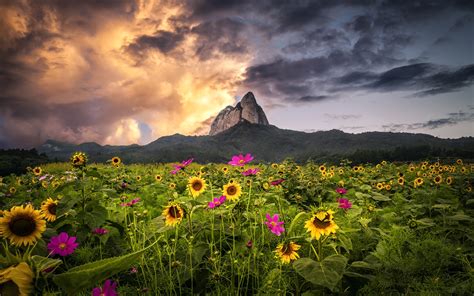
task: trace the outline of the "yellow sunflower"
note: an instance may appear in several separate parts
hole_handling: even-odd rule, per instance
[[[170,189],[175,189],[176,188],[176,184],[174,183],[170,183],[169,186]]]
[[[389,191],[391,190],[391,185],[390,184],[386,184],[385,187],[386,190]]]
[[[40,211],[34,209],[31,204],[24,206],[13,206],[10,211],[5,211],[2,218],[0,216],[0,232],[2,236],[9,239],[12,244],[17,245],[30,245],[35,243],[39,239],[46,228],[46,222],[43,218],[43,216]]]
[[[56,211],[58,203],[58,201],[51,198],[49,198],[44,202],[42,203],[41,210],[44,216],[47,221],[51,222],[55,221],[57,217],[56,215]]]
[[[168,226],[173,226],[180,223],[184,216],[184,212],[180,205],[175,203],[171,203],[173,204],[169,204],[163,211],[162,214],[165,218],[165,224]]]
[[[223,186],[223,191],[222,195],[225,195],[227,199],[231,201],[238,200],[242,192],[241,190],[241,186],[236,182],[229,182],[229,183]]]
[[[422,185],[424,180],[422,179],[424,178],[416,178],[414,181],[414,187],[417,187]]]
[[[136,180],[138,181],[141,181],[142,177],[141,179],[141,176],[137,175],[139,176],[136,176]]]
[[[87,161],[87,157],[85,153],[83,152],[75,152],[71,157],[71,159],[70,159],[73,166],[74,167],[84,167]]]
[[[453,182],[453,177],[452,176],[448,176],[446,179],[446,184],[451,185]]]
[[[42,171],[41,167],[35,167],[33,170],[34,175],[39,176],[41,175]]]
[[[326,167],[324,165],[320,165],[322,166],[319,166],[319,171],[321,172],[325,172],[326,171]]]
[[[443,179],[441,175],[438,175],[433,179],[436,185],[442,184],[441,183]]]
[[[158,174],[159,175],[155,175],[155,180],[158,182],[162,181],[162,176]]]
[[[229,167],[223,166],[225,167],[221,167],[223,168],[221,169],[224,174],[227,174],[229,169],[227,168]]]
[[[14,266],[11,266],[7,268],[0,271],[0,295],[11,295],[26,296],[31,294],[33,289],[33,279],[34,275],[33,272],[27,263],[22,262]]]
[[[111,160],[112,164],[116,166],[119,166],[121,163],[121,159],[118,157],[113,157]]]
[[[205,180],[199,177],[191,177],[188,182],[188,186],[193,197],[197,197],[198,196],[205,190],[207,186]]]
[[[290,243],[280,243],[276,248],[275,252],[282,262],[287,264],[291,262],[293,260],[295,260],[299,258],[299,254],[295,251],[300,250],[301,246],[293,242],[288,242]]]
[[[15,194],[17,190],[16,189],[15,187],[10,187],[9,190],[10,195],[11,194]]]
[[[306,221],[305,226],[308,232],[310,232],[312,238],[318,240],[323,235],[328,235],[332,233],[336,233],[336,230],[339,228],[333,220],[333,216],[334,212],[331,210],[320,210],[312,216],[312,218]]]
[[[384,184],[382,183],[377,183],[376,187],[377,187],[378,190],[382,190],[384,188]]]
[[[402,177],[399,177],[397,181],[399,185],[403,186],[405,181],[406,180]]]
[[[463,165],[463,163],[462,159],[457,159],[456,162],[458,165]]]

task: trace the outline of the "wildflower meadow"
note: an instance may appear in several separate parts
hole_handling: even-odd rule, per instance
[[[76,152],[69,163],[55,163],[29,169],[27,174],[5,176],[0,181],[0,295],[329,295],[472,295],[474,291],[474,229],[473,225],[474,199],[473,193],[474,165],[461,160],[402,163],[354,164],[346,160],[336,165],[310,162],[299,164],[290,160],[279,163],[258,163],[251,153],[229,155],[228,163],[204,164],[192,158],[169,164],[125,164],[118,155],[104,164],[89,163],[86,153]]]

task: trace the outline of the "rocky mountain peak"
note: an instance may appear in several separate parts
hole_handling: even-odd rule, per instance
[[[258,104],[254,95],[252,92],[248,92],[235,107],[229,106],[220,111],[212,123],[211,128],[209,135],[214,135],[224,131],[235,125],[243,120],[256,124],[269,125],[269,123],[263,110]]]

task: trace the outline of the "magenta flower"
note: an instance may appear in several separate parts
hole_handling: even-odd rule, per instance
[[[176,174],[179,170],[183,169],[187,166],[191,164],[193,162],[193,158],[190,158],[190,159],[182,161],[181,164],[173,164],[174,170],[171,171],[171,174]]]
[[[345,209],[346,210],[352,207],[352,203],[347,199],[343,198],[339,198],[338,200],[339,204],[339,208]]]
[[[347,193],[347,190],[344,188],[337,188],[335,191],[339,194],[343,195]]]
[[[109,280],[106,280],[104,285],[101,289],[101,287],[95,287],[92,291],[92,296],[118,296],[118,294],[116,290],[117,284],[117,283],[112,281],[108,279]]]
[[[129,202],[125,202],[120,204],[120,206],[124,207],[128,207],[132,206],[140,201],[141,200],[138,196],[138,198],[133,199]]]
[[[130,270],[130,272],[129,270],[130,274],[135,274],[139,271],[138,270],[134,265]]]
[[[270,182],[271,185],[274,186],[280,185],[284,180],[285,182],[285,179],[280,179]]]
[[[62,232],[57,236],[52,237],[50,241],[47,246],[49,251],[50,251],[51,255],[59,254],[61,256],[66,256],[72,254],[77,247],[78,247],[78,243],[76,243],[76,237],[71,236],[70,238],[66,232]]]
[[[259,168],[255,168],[253,169],[249,169],[243,172],[242,173],[243,176],[256,175],[260,170]]]
[[[93,234],[100,235],[104,235],[108,233],[109,231],[107,229],[103,228],[95,228],[92,232]]]
[[[250,249],[251,248],[253,247],[253,243],[252,240],[250,240],[246,243],[246,247]]]
[[[218,198],[214,198],[213,201],[212,201],[208,203],[208,207],[211,209],[217,208],[218,207],[224,203],[226,199],[226,196],[223,195]]]
[[[240,155],[235,155],[233,156],[231,161],[230,161],[227,163],[233,166],[243,166],[248,163],[254,159],[252,155],[250,154],[246,154],[244,157],[241,153]]]
[[[279,220],[279,216],[278,214],[274,214],[273,217],[269,216],[271,215],[267,213],[266,216],[267,221],[265,221],[266,226],[267,225],[271,232],[278,236],[280,236],[282,232],[286,231],[282,225],[284,224],[284,221],[277,221]]]

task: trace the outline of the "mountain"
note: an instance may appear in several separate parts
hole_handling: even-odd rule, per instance
[[[125,163],[170,162],[181,161],[189,157],[194,157],[199,163],[214,162],[227,162],[235,153],[252,153],[257,161],[272,162],[277,162],[289,157],[301,162],[311,159],[320,162],[338,162],[342,159],[350,159],[356,162],[376,162],[384,159],[406,161],[440,157],[445,158],[460,157],[466,159],[474,159],[474,137],[455,139],[441,139],[430,135],[420,134],[381,132],[370,132],[358,134],[350,134],[338,130],[322,131],[310,133],[281,129],[271,125],[254,124],[242,119],[240,122],[226,130],[211,136],[186,136],[178,134],[162,137],[144,146],[135,145],[125,146],[104,146],[94,143],[86,143],[78,145],[49,140],[44,144],[37,148],[39,153],[45,153],[50,159],[67,160],[74,151],[83,151],[87,153],[92,161],[103,162],[115,156],[120,156]]]
[[[224,131],[234,126],[240,122],[245,121],[256,124],[265,125],[270,125],[263,110],[257,103],[256,99],[252,92],[248,92],[242,99],[235,107],[228,106],[221,111],[219,113],[212,123],[209,135],[215,135]]]

